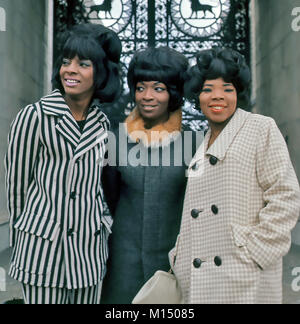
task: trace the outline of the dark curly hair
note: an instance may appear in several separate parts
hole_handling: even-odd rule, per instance
[[[184,83],[188,66],[188,60],[184,55],[168,47],[160,47],[156,48],[150,47],[146,49],[136,52],[131,61],[129,66],[127,78],[131,96],[133,101],[135,101],[136,84],[141,81],[158,81],[164,83],[166,86],[170,96],[168,111],[174,111],[182,107],[184,100]]]
[[[249,109],[249,93],[251,81],[251,75],[249,67],[248,67],[244,58],[240,53],[231,49],[217,47],[208,50],[204,50],[196,54],[197,64],[189,69],[187,80],[184,87],[186,97],[195,104],[198,109],[200,108],[199,103],[199,96],[202,90],[204,82],[207,80],[212,80],[220,78],[223,78],[225,82],[232,83],[234,86],[237,92],[238,105],[247,110]]]
[[[102,102],[112,102],[119,96],[121,89],[121,85],[119,69],[119,64],[122,47],[119,39],[116,33],[101,25],[97,24],[79,24],[63,33],[58,36],[58,51],[59,55],[55,63],[53,71],[52,80],[53,87],[60,90],[64,95],[64,90],[60,78],[60,69],[64,58],[73,59],[77,54],[80,59],[87,59],[92,61],[94,69],[94,83],[95,89],[94,94],[94,98],[98,98]]]

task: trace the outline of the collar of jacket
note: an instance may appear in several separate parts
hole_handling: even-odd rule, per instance
[[[48,115],[52,115],[56,116],[68,114],[72,114],[61,93],[60,90],[56,89],[51,94],[44,97],[41,100],[43,107],[43,112]],[[89,109],[89,112],[94,109],[99,109],[100,104],[99,104],[97,100],[94,100],[91,105]],[[104,113],[103,113],[99,110],[100,113],[104,115]]]
[[[214,143],[208,148],[208,144],[211,134],[211,129],[208,130],[201,145],[197,151],[195,155],[190,164],[190,168],[197,162],[204,159],[204,156],[207,155],[213,156],[220,160],[224,160],[227,152],[231,144],[248,118],[251,116],[251,113],[245,111],[239,108],[238,107],[235,113],[229,122],[223,130],[216,139]]]
[[[157,147],[161,146],[163,147],[167,146],[179,136],[182,129],[182,110],[178,109],[170,114],[169,119],[164,123],[157,125],[150,129],[146,129],[144,122],[138,111],[136,107],[126,119],[125,122],[125,126],[127,135],[132,141],[137,143],[142,142],[144,146],[149,147]]]
[[[109,127],[109,122],[105,114],[100,109],[98,102],[95,100],[90,107],[83,132],[81,133],[79,127],[63,97],[59,90],[55,90],[50,95],[46,96],[41,99],[43,113],[50,116],[56,116],[60,118],[56,126],[57,131],[63,135],[72,145],[75,150],[75,156],[84,154],[88,150],[90,149],[98,143],[104,140],[107,136],[107,130]]]

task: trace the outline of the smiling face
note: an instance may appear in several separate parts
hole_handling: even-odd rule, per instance
[[[207,118],[211,127],[224,128],[228,122],[235,112],[237,107],[237,92],[235,88],[232,83],[225,82],[222,78],[219,78],[214,80],[206,80],[204,84],[201,92],[199,97],[200,105],[201,109],[203,113]]]
[[[83,98],[88,98],[93,96],[94,90],[94,76],[93,65],[92,61],[88,60],[81,60],[77,55],[72,59],[64,58],[60,70],[60,76],[61,82],[65,92],[66,97]]]
[[[140,114],[147,124],[151,125],[151,127],[167,121],[169,117],[169,113],[168,109],[170,96],[166,85],[158,81],[142,81],[137,83],[136,87],[135,98],[138,110]]]

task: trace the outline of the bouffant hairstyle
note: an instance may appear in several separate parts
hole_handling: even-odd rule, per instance
[[[188,66],[188,60],[184,55],[168,47],[164,47],[154,48],[150,47],[136,52],[131,61],[129,66],[127,78],[131,96],[133,101],[135,101],[135,92],[137,83],[143,81],[158,81],[164,83],[166,86],[170,96],[168,109],[171,112],[181,108],[184,102],[184,83]]]
[[[119,64],[122,47],[121,42],[116,33],[102,25],[91,24],[86,24],[76,25],[58,36],[58,57],[55,63],[53,72],[52,81],[53,87],[60,90],[64,95],[64,90],[60,78],[60,70],[64,58],[72,59],[77,55],[79,59],[92,60],[94,71],[94,85],[95,89],[94,93],[94,97],[105,103],[114,101],[119,95],[121,90],[121,85],[119,69]]]
[[[245,58],[239,53],[231,49],[217,47],[208,50],[204,50],[198,53],[196,56],[197,63],[189,69],[187,79],[184,88],[186,97],[195,104],[196,108],[200,109],[199,100],[199,96],[202,90],[204,82],[207,80],[212,80],[220,78],[223,78],[225,82],[232,83],[234,86],[237,92],[238,105],[246,110],[249,110],[249,92],[251,80],[251,75],[250,70],[246,63]]]

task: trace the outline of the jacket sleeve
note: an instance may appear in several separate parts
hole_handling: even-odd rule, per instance
[[[10,246],[14,246],[15,236],[15,232],[13,226],[16,220],[23,211],[26,199],[27,191],[33,176],[33,169],[37,154],[39,145],[38,120],[38,116],[35,106],[30,105],[20,111],[11,125],[8,137],[8,148],[5,157],[5,167],[7,202],[10,219]]]
[[[121,178],[120,174],[115,166],[110,166],[108,165],[103,168],[102,177],[102,183],[105,199],[112,216],[114,216],[117,205],[119,200],[120,194],[120,184]]]
[[[260,133],[257,142],[257,162],[256,169],[258,182],[263,191],[263,198],[265,207],[260,210],[258,225],[252,227],[248,235],[246,247],[254,261],[263,269],[267,268],[286,254],[289,250],[291,242],[291,231],[295,225],[299,216],[300,204],[300,197],[299,186],[297,178],[291,162],[286,144],[276,124],[273,119],[268,118],[266,123],[260,125]]]

